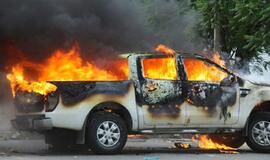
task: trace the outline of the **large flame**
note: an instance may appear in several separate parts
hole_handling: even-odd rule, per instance
[[[225,67],[225,61],[223,61],[219,53],[218,52],[214,52],[212,56],[212,60],[216,63],[222,67],[226,68]]]
[[[170,58],[151,58],[142,60],[144,68],[144,76],[148,78],[159,79],[176,80],[177,78],[176,66],[175,59],[172,57],[168,57]]]
[[[156,52],[160,52],[164,53],[170,57],[166,58],[155,58],[147,59],[143,60],[144,72],[145,77],[147,77],[157,79],[168,79],[173,80],[177,79],[177,75],[176,66],[175,56],[176,52],[172,49],[162,44],[160,44],[154,49]],[[219,82],[229,75],[225,72],[213,65],[211,65],[201,60],[200,60],[193,58],[185,58],[184,61],[185,68],[188,75],[188,80],[193,81],[210,81]],[[225,63],[221,58],[217,51],[212,55],[212,60],[216,63],[223,67],[225,67]]]
[[[71,50],[66,53],[60,50],[56,51],[45,63],[39,78],[39,81],[43,80],[52,81],[107,81],[120,80],[124,80],[128,79],[128,64],[126,59],[108,60],[108,61],[111,65],[110,69],[100,68],[96,66],[94,62],[89,61],[85,61],[81,58],[80,53],[77,47],[73,47]]]
[[[162,44],[161,44],[157,46],[153,49],[157,52],[161,52],[167,54],[165,55],[169,55],[169,57],[163,58],[152,58],[144,59],[142,60],[144,71],[144,76],[148,78],[157,79],[158,79],[177,80],[176,62],[175,59],[175,51],[172,49]]]
[[[15,92],[18,90],[30,92],[35,92],[40,94],[45,95],[57,89],[57,87],[47,81],[103,81],[124,80],[128,79],[128,64],[126,59],[124,60],[120,59],[109,61],[107,62],[111,65],[110,69],[100,68],[95,65],[94,62],[88,61],[84,61],[80,55],[79,49],[77,45],[75,45],[68,51],[58,50],[53,53],[52,56],[47,59],[41,64],[28,61],[21,62],[12,67],[12,72],[7,75],[9,81],[12,89],[13,96],[15,96]],[[26,70],[30,70],[36,72],[38,75],[36,79],[33,79],[34,76],[25,74]]]
[[[11,87],[13,96],[15,96],[16,89],[17,90],[39,93],[40,94],[45,95],[56,90],[57,88],[57,87],[50,83],[45,82],[47,81],[33,82],[26,81],[24,75],[24,70],[22,66],[18,65],[17,65],[12,68],[12,73],[11,73],[7,75],[7,78],[10,82]]]
[[[13,96],[15,96],[16,91],[19,90],[30,92],[35,92],[44,95],[56,90],[57,87],[47,81],[104,81],[123,80],[127,80],[129,76],[128,64],[127,59],[108,59],[109,67],[101,67],[96,65],[94,60],[85,61],[82,59],[78,45],[74,45],[69,51],[57,50],[47,59],[40,63],[37,63],[25,60],[13,66],[11,72],[6,76],[9,79],[12,90]],[[177,79],[177,73],[175,56],[176,52],[172,49],[162,44],[156,47],[155,51],[164,53],[170,56],[163,58],[151,58],[142,60],[144,71],[144,76],[149,78],[175,80]],[[188,80],[220,81],[228,75],[216,67],[205,63],[205,62],[190,58],[184,59],[185,68],[188,74]],[[225,65],[218,54],[216,52],[213,56],[213,61],[223,66]]]
[[[210,81],[219,82],[228,76],[228,74],[215,66],[211,64],[211,65],[201,60],[196,59],[192,58],[187,58],[183,60],[187,74],[188,80],[193,81]]]
[[[206,134],[207,135],[196,135],[192,137],[192,140],[198,142],[198,144],[199,148],[203,149],[212,150],[219,150],[220,152],[231,153],[238,153],[237,150],[237,148],[233,148],[225,145],[224,144],[220,144],[215,142]]]

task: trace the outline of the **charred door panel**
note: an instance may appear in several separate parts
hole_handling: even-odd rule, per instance
[[[179,104],[183,103],[184,99],[184,97],[182,97],[182,83],[177,81],[161,80],[144,80],[142,84],[142,94],[145,104],[150,105],[163,104],[163,105],[172,103],[173,104]]]
[[[232,113],[229,111],[229,107],[237,107],[236,99],[237,95],[237,87],[233,86],[220,86],[219,84],[211,83],[195,82],[191,82],[187,84],[187,89],[188,93],[187,100],[189,106],[187,109],[193,112],[189,112],[189,119],[190,123],[198,123],[202,124],[202,122],[204,122],[208,124],[213,124],[218,123],[217,121],[224,123],[231,118],[235,118],[236,117],[232,117]],[[200,121],[204,119],[206,119],[206,121]]]
[[[143,104],[148,106],[148,111],[151,115],[153,117],[160,118],[165,117],[176,118],[181,115],[180,114],[180,107],[181,105],[184,101],[185,100],[183,96],[182,89],[182,84],[180,81],[160,80],[148,80],[148,79],[142,82],[142,92]]]
[[[218,84],[214,84],[197,82],[189,82],[191,83],[187,83],[187,88],[188,94],[187,98],[189,103],[195,106],[206,106],[210,109],[208,110],[213,110],[217,104],[221,96],[221,90]]]
[[[179,127],[184,124],[185,120],[185,112],[184,105],[185,97],[183,93],[183,81],[179,79],[177,67],[175,64],[175,71],[169,70],[162,70],[163,72],[167,71],[171,73],[175,73],[175,77],[171,74],[161,73],[152,77],[151,78],[151,74],[145,74],[146,71],[144,70],[143,63],[147,65],[147,69],[152,71],[161,72],[160,67],[167,67],[167,62],[174,66],[173,61],[175,61],[175,57],[163,58],[167,56],[165,55],[156,58],[162,58],[159,60],[153,59],[150,57],[140,57],[137,61],[136,69],[139,81],[136,87],[136,93],[137,103],[142,111],[143,119],[145,125],[155,127],[161,126],[172,127]],[[147,58],[151,59],[145,63],[142,60]],[[161,76],[164,74],[166,76]]]
[[[142,82],[141,89],[142,107],[144,111],[144,122],[149,125],[164,125],[169,126],[173,125],[174,126],[179,127],[184,124],[185,118],[185,112],[183,104],[185,99],[183,92],[183,84],[181,81],[161,80],[154,80],[146,79]]]
[[[187,123],[190,125],[210,125],[229,124],[233,124],[237,122],[239,113],[239,99],[237,98],[239,94],[239,88],[235,79],[235,76],[223,69],[216,65],[209,62],[203,61],[202,59],[190,58],[184,59],[184,63],[186,74],[186,79],[185,86],[187,93],[187,101],[186,105],[187,113]],[[222,85],[220,84],[223,82],[227,82]]]

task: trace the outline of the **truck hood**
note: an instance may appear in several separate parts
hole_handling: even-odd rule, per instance
[[[240,75],[238,74],[237,76],[244,80],[245,81],[246,81],[254,85],[261,86],[263,86],[270,87],[270,81],[264,81],[255,79],[255,77]]]
[[[263,86],[270,87],[270,82],[259,82],[252,80],[246,80],[255,85],[257,85]]]

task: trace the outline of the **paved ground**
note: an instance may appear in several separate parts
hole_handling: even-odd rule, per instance
[[[173,143],[167,140],[163,139],[159,139],[137,140],[131,139],[127,144],[124,150],[121,154],[117,155],[103,156],[94,155],[90,152],[84,152],[76,150],[63,152],[53,153],[47,150],[48,146],[44,142],[43,140],[10,140],[0,141],[0,159],[21,160],[51,160],[55,159],[66,160],[83,159],[92,160],[145,160],[179,160],[183,159],[186,160],[190,159],[195,160],[204,160],[208,159],[213,160],[219,159],[217,160],[229,159],[234,160],[253,160],[257,159],[260,160],[269,159],[269,154],[262,154],[254,153],[245,145],[239,149],[239,153],[235,154],[229,154],[221,153],[218,151],[206,151],[195,148],[185,150],[173,148]]]

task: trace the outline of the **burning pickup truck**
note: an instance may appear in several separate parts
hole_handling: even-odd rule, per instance
[[[131,54],[127,57],[128,61],[128,76],[125,80],[105,81],[49,81],[50,91],[46,94],[17,89],[14,93],[17,116],[13,123],[17,128],[34,130],[58,137],[53,140],[48,138],[48,143],[54,143],[61,138],[64,131],[72,131],[72,138],[64,139],[63,142],[71,141],[80,144],[86,144],[94,152],[100,154],[113,154],[119,152],[123,148],[130,133],[153,133],[160,134],[165,133],[169,134],[180,133],[208,133],[216,136],[220,136],[220,140],[227,145],[233,147],[239,147],[245,142],[256,152],[270,152],[270,87],[262,86],[241,78],[228,70],[221,64],[216,63],[202,56],[193,54],[176,53],[172,55],[158,54]],[[226,138],[222,140],[221,135]]]

